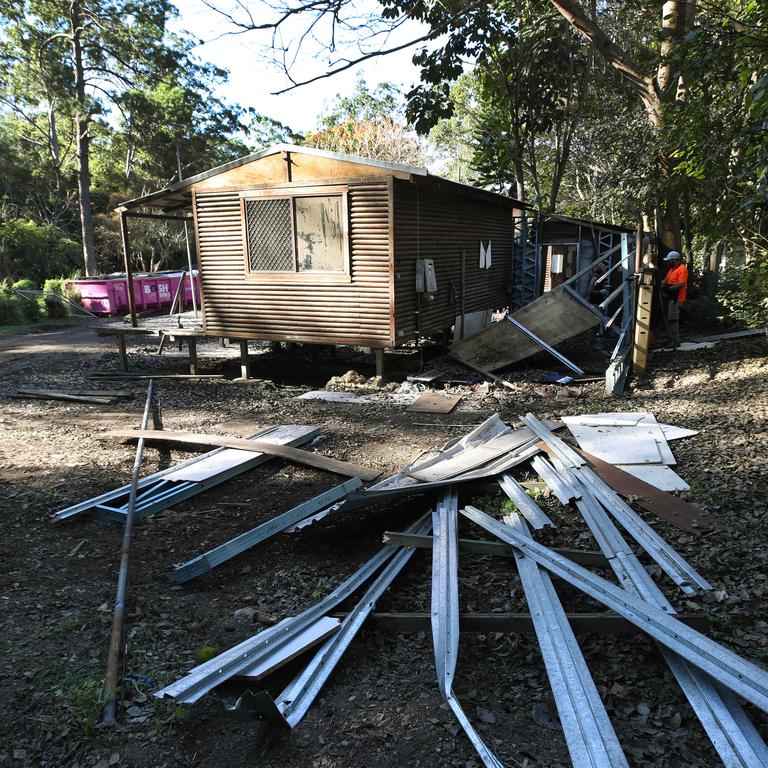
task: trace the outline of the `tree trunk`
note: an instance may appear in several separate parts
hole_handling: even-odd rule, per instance
[[[676,97],[678,69],[671,57],[684,32],[686,15],[685,4],[679,0],[666,0],[663,7],[660,57],[655,79],[647,76],[629,59],[625,53],[599,26],[586,12],[577,0],[549,0],[575,29],[579,31],[610,65],[614,68],[628,81],[643,103],[650,123],[659,136],[664,130],[665,104],[668,98]],[[671,158],[662,158],[660,172],[663,179],[664,197],[658,219],[657,237],[661,256],[670,250],[680,250],[680,229],[678,205],[678,189],[669,181]]]
[[[60,151],[56,121],[55,110],[55,103],[53,99],[49,97],[47,105],[48,128],[49,138],[49,147],[55,175],[55,189],[58,191],[61,185],[61,166]]]
[[[702,282],[702,294],[710,298],[714,298],[718,285],[720,268],[725,244],[721,241],[710,247],[709,254],[705,254],[705,269]]]
[[[78,188],[82,244],[85,276],[96,274],[96,252],[93,213],[91,208],[89,154],[89,118],[86,99],[82,44],[81,11],[79,0],[72,0],[70,6],[70,18],[72,34],[72,47],[74,66],[76,101],[77,108],[74,123],[76,138],[78,169]]]

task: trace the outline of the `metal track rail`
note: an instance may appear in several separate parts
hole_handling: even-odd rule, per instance
[[[274,701],[265,690],[255,695],[247,694],[234,706],[235,710],[254,714],[292,729],[296,727],[306,713],[345,652],[382,595],[414,554],[415,549],[410,547],[400,547],[350,613],[344,619],[339,630],[324,643],[304,669]],[[430,515],[426,514],[408,529],[418,535],[428,534],[432,526]]]
[[[584,496],[584,491],[593,498],[591,502],[589,498],[581,505],[577,502],[579,508],[598,500],[684,593],[691,594],[695,591],[694,586],[706,590],[712,589],[710,583],[700,574],[665,540],[633,510],[587,466],[585,461],[562,440],[551,433],[547,427],[530,414],[522,419],[530,429],[540,436],[551,450],[553,460],[560,463],[560,471],[555,471],[541,456],[534,459],[534,467],[561,501],[568,495],[576,498]]]
[[[174,568],[170,574],[170,579],[176,583],[184,583],[209,571],[276,534],[292,526],[362,486],[362,481],[358,478],[352,478],[344,483],[328,490],[228,541]]]
[[[399,548],[395,546],[386,546],[325,597],[302,612],[263,631],[205,663],[201,664],[181,679],[155,693],[156,698],[173,698],[179,703],[191,704],[231,677],[242,673],[260,663],[290,644],[308,627],[324,616],[363,585],[368,579],[395,555]]]
[[[137,488],[142,492],[137,498],[136,516],[137,520],[165,509],[247,471],[273,458],[268,455],[254,454],[241,463],[200,481],[171,481],[163,479],[179,471],[210,460],[220,454],[233,449],[218,448],[140,479]],[[55,521],[67,520],[84,513],[94,513],[115,521],[124,521],[127,510],[127,498],[131,487],[130,483],[58,511],[51,517]],[[250,439],[266,439],[293,447],[298,447],[308,442],[321,431],[313,426],[290,426],[270,427],[247,437]]]
[[[515,557],[522,585],[527,600],[572,762],[576,768],[628,768],[628,763],[552,583],[550,576],[531,559],[516,550]],[[531,535],[520,516],[516,514],[504,517],[506,523],[522,537],[532,540]]]
[[[709,676],[672,651],[659,644],[660,651],[723,762],[729,768],[757,768],[768,765],[768,748],[733,694],[717,685]],[[579,508],[587,524],[620,581],[631,593],[673,615],[675,610],[623,539],[603,508],[596,503]],[[585,499],[590,491],[585,487]]]
[[[514,546],[551,572],[560,577],[625,618],[651,636],[708,674],[717,681],[768,713],[768,673],[764,670],[702,634],[678,621],[672,616],[623,589],[579,566],[534,541],[527,540],[475,507],[467,506],[461,510],[462,514],[502,540]]]
[[[433,524],[433,549],[431,623],[438,685],[443,698],[449,706],[486,767],[491,768],[503,768],[503,765],[485,744],[469,721],[453,692],[452,687],[457,661],[459,641],[458,566],[458,541],[457,536],[458,496],[450,487],[440,499],[432,516]]]
[[[555,527],[554,523],[549,518],[511,474],[504,474],[498,481],[499,485],[508,497],[516,506],[519,511],[534,529],[541,529],[545,526]]]

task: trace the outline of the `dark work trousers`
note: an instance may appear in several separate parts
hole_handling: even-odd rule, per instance
[[[670,346],[674,348],[680,346],[679,317],[679,311],[680,305],[675,297],[668,299],[667,306],[667,317],[670,335]]]

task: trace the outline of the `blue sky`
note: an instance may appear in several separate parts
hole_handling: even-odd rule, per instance
[[[206,7],[201,0],[175,0],[180,14],[174,25],[207,42],[197,47],[195,53],[199,58],[229,70],[229,82],[219,88],[219,95],[280,121],[298,131],[314,130],[317,126],[317,117],[338,93],[351,94],[360,71],[371,88],[383,81],[393,82],[406,91],[418,80],[418,69],[410,62],[414,49],[409,49],[381,58],[375,58],[331,78],[324,79],[279,96],[270,95],[288,84],[285,74],[265,61],[264,53],[270,39],[262,33],[250,32],[244,34],[220,36],[233,28],[221,15]],[[295,78],[304,78],[325,71],[328,55],[320,43],[309,40],[303,48],[292,71]],[[388,46],[396,45],[423,34],[421,25],[411,21],[386,41]],[[255,18],[260,21],[264,19],[260,0],[242,0],[250,7]],[[361,0],[358,6],[362,12],[371,11],[375,13],[379,6],[374,0]],[[354,45],[342,45],[336,55],[358,56],[359,52]],[[286,31],[285,37],[299,34],[298,24]],[[231,0],[216,0],[218,7],[225,8]]]

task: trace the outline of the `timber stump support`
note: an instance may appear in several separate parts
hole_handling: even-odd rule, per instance
[[[385,378],[385,367],[384,356],[385,350],[382,348],[377,348],[374,350],[375,362],[375,375],[378,377]]]
[[[251,377],[250,361],[248,345],[248,340],[239,340],[240,354],[240,359],[241,379],[247,380]]]

